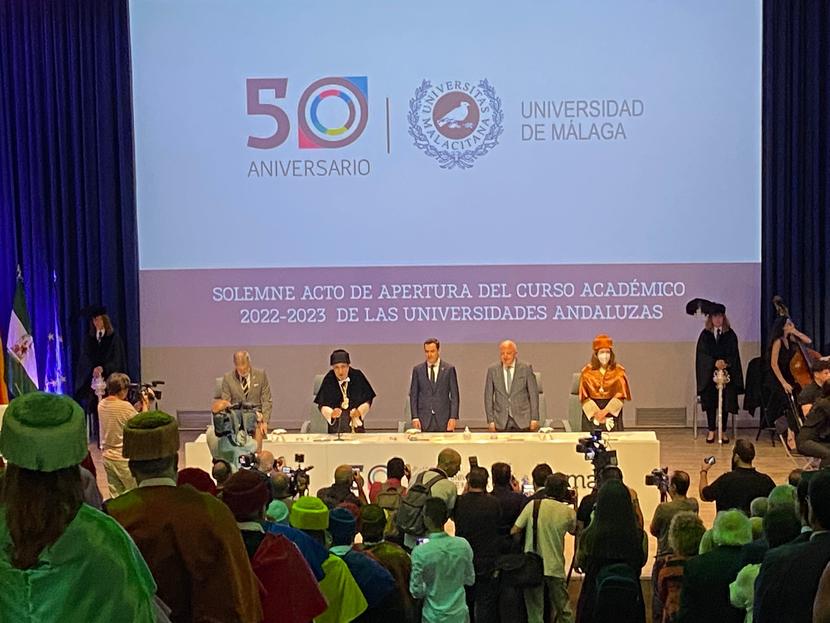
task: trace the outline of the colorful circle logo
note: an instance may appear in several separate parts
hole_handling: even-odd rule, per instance
[[[328,77],[316,81],[307,88],[300,99],[298,106],[299,134],[299,148],[339,148],[350,144],[359,138],[366,126],[368,120],[367,77]]]

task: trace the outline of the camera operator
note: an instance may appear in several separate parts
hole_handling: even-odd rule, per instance
[[[544,618],[544,597],[547,592],[551,610],[556,614],[555,620],[565,623],[574,622],[574,615],[568,598],[564,552],[565,534],[576,534],[576,514],[572,506],[572,500],[566,474],[556,473],[548,477],[545,484],[545,498],[535,499],[525,506],[510,533],[519,534],[524,531],[524,552],[534,551],[543,559],[544,573],[544,585],[533,588],[526,588],[524,592],[529,623],[541,623]],[[534,550],[534,511],[538,515],[537,524],[536,546]]]
[[[653,595],[653,621],[661,621],[663,604],[660,599],[657,581],[660,571],[665,564],[668,557],[672,552],[668,542],[668,534],[672,518],[679,512],[690,511],[696,514],[699,512],[698,499],[686,497],[690,484],[690,477],[688,473],[677,470],[672,473],[668,483],[668,494],[670,501],[663,502],[656,507],[649,529],[650,534],[657,538],[658,546],[652,573]]]
[[[127,399],[131,384],[130,378],[125,374],[116,371],[107,378],[107,396],[98,403],[98,411],[103,462],[107,478],[110,496],[115,497],[137,486],[128,466],[128,460],[122,455],[123,443],[123,433],[125,424],[140,411],[148,411],[149,401],[153,398],[151,389],[139,393],[139,400],[134,406]]]

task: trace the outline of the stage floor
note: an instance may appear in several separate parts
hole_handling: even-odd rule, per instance
[[[660,446],[660,465],[667,466],[670,470],[679,469],[689,472],[691,479],[690,495],[697,497],[699,471],[704,457],[714,455],[718,461],[710,472],[710,481],[728,469],[731,456],[731,445],[722,447],[705,443],[705,430],[694,440],[691,429],[657,429],[656,433]],[[771,445],[768,434],[764,434],[756,444],[756,468],[760,471],[769,474],[777,484],[786,483],[789,472],[796,466],[788,458],[777,439],[775,447]],[[90,449],[98,470],[98,484],[105,498],[108,497],[105,472],[101,463],[100,451],[92,444]],[[703,502],[701,506],[701,516],[706,526],[711,527],[715,514],[715,504]],[[758,429],[739,429],[739,436],[754,441]],[[312,490],[328,484],[321,474],[313,473],[314,478]],[[183,437],[180,455],[180,465],[184,466],[184,442],[195,440],[196,434],[188,438]],[[644,478],[644,474],[626,474],[627,481]],[[570,560],[572,548],[572,539],[568,539],[566,560]],[[649,543],[652,556],[656,547],[656,540],[650,537]],[[650,574],[651,558],[644,570],[644,574]],[[804,465],[805,460],[795,456],[798,466]],[[644,518],[648,527],[650,516]],[[555,471],[558,466],[552,465]]]

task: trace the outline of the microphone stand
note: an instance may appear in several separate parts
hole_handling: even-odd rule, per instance
[[[342,437],[342,426],[343,414],[342,409],[338,419],[337,432],[336,441],[344,441]]]

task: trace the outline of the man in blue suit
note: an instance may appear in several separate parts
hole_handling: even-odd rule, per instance
[[[413,367],[409,394],[412,420],[412,426],[426,432],[454,431],[458,419],[459,409],[459,394],[457,376],[454,366],[440,358],[440,341],[435,338],[429,338],[424,343],[425,363]]]

